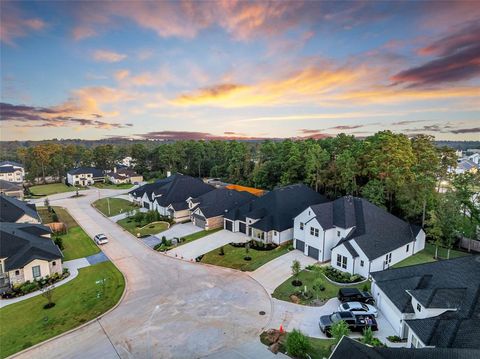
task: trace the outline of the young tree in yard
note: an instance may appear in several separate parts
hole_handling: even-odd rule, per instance
[[[350,334],[350,330],[347,323],[342,320],[335,323],[331,325],[330,333],[334,339],[336,345],[337,345],[343,336],[347,336]]]
[[[50,207],[50,203],[48,197],[46,197],[44,201],[44,205],[48,210]]]
[[[144,213],[143,213],[139,211],[137,211],[134,216],[134,221],[139,224],[144,220]]]
[[[53,307],[55,304],[53,301],[53,291],[55,287],[54,285],[50,285],[52,286],[48,286],[41,289],[42,296],[47,299],[47,303],[48,304],[44,305],[44,309],[48,309]]]
[[[303,334],[300,330],[294,329],[288,334],[285,345],[288,355],[297,358],[306,358],[308,352],[310,348],[310,343],[308,337]]]
[[[301,270],[301,266],[299,261],[294,259],[291,266],[292,274],[296,280]]]

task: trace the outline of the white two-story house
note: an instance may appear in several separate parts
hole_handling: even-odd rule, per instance
[[[427,347],[448,348],[480,348],[479,324],[480,312],[480,256],[476,255],[392,269],[371,273],[372,281],[372,294],[376,301],[376,305],[391,325],[399,337],[407,339],[407,347],[423,348]]]
[[[96,182],[105,182],[105,175],[103,170],[91,167],[80,167],[71,170],[67,172],[67,183],[72,186],[79,186],[83,187],[92,185]]]
[[[25,171],[24,166],[16,162],[12,161],[0,161],[0,180],[2,180],[14,183],[23,183],[25,175]]]
[[[386,269],[423,249],[425,245],[425,234],[423,230],[404,221],[363,199],[350,196],[345,196],[334,201],[308,207],[297,216],[294,221],[294,246],[305,254],[322,262],[330,261],[334,268],[354,274],[358,274],[367,277],[370,272]]]

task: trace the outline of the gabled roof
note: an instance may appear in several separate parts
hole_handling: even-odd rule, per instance
[[[7,161],[0,161],[0,167],[7,166],[11,166],[24,168],[24,165],[23,165],[19,163],[14,161],[10,161],[6,160]]]
[[[5,165],[7,166],[1,166],[0,169],[0,173],[12,173],[16,171],[21,171],[21,170],[12,166],[11,166]]]
[[[149,198],[151,198],[152,193],[155,191],[159,192],[165,185],[173,181],[176,177],[182,175],[177,173],[163,179],[156,180],[154,183],[148,183],[130,191],[129,194],[130,194],[135,197],[140,198],[146,193]]]
[[[457,163],[457,168],[466,171],[472,170],[470,169],[474,168],[478,168],[477,164],[474,162],[468,159],[463,159],[461,162]]]
[[[458,349],[436,348],[420,348],[422,349],[409,348],[370,347],[348,337],[344,336],[332,353],[329,359],[344,359],[348,358],[355,359],[470,359],[480,357],[480,350],[474,349]]]
[[[226,213],[225,218],[232,220],[238,220],[245,221],[246,217],[259,220],[251,225],[251,227],[264,231],[276,230],[280,232],[293,227],[294,218],[302,211],[311,205],[326,202],[327,198],[302,184],[289,185],[291,186],[280,187],[244,205],[230,210]]]
[[[211,186],[205,183],[201,179],[183,175],[177,174],[171,181],[153,190],[153,194],[156,196],[155,201],[162,207],[167,207],[171,204],[175,210],[183,210],[188,208],[187,199],[193,197],[197,197],[215,189]]]
[[[103,177],[104,175],[104,171],[100,169],[92,167],[79,167],[69,170],[67,173],[71,175],[91,174],[92,174],[93,177]]]
[[[0,190],[3,191],[23,191],[23,186],[19,184],[16,184],[8,181],[2,180],[0,180]]]
[[[59,259],[63,257],[61,251],[50,238],[42,237],[38,234],[51,232],[48,228],[45,229],[43,225],[33,224],[0,223],[0,257],[5,258],[5,271],[21,268],[35,259],[49,260]]]
[[[349,241],[354,241],[371,261],[413,241],[421,228],[416,227],[412,228],[410,224],[382,209],[362,198],[347,196],[338,199],[332,202],[318,205],[311,207],[314,212],[319,223],[325,229],[339,227],[344,229],[353,228],[346,239]],[[347,245],[345,241],[341,241],[336,246]]]
[[[256,196],[247,192],[240,191],[223,188],[219,188],[208,192],[196,198],[192,198],[193,203],[198,203],[196,208],[200,208],[204,216],[208,218],[224,215],[226,211],[232,208],[240,206],[257,198]]]
[[[0,194],[0,222],[15,222],[20,219],[23,215],[27,215],[31,217],[40,221],[40,218],[37,212],[34,204],[31,204],[3,194]]]
[[[414,313],[411,304],[411,296],[415,298],[426,308],[437,308],[452,309],[438,316],[424,319],[406,320],[407,325],[411,328],[423,343],[428,346],[462,348],[480,348],[480,326],[478,322],[480,315],[480,256],[468,256],[454,259],[441,261],[371,273],[377,285],[402,313]]]

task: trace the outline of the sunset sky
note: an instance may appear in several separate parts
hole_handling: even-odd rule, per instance
[[[409,134],[422,133],[432,134],[438,139],[465,140],[480,139],[480,7],[478,2],[412,2],[311,2],[181,1],[171,2],[111,1],[45,1],[13,2],[1,1],[1,140],[33,140],[57,138],[97,139],[121,136],[136,138],[204,138],[324,137],[343,132],[363,137],[383,129]]]

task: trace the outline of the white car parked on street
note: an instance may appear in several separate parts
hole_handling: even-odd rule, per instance
[[[347,311],[351,312],[355,315],[363,315],[367,314],[372,315],[376,317],[378,316],[378,312],[376,308],[369,304],[358,302],[345,302],[347,303],[343,303],[338,307],[338,311],[342,311],[343,312]]]
[[[97,243],[99,245],[107,244],[108,242],[108,238],[103,234],[97,234],[94,238],[95,243]]]

